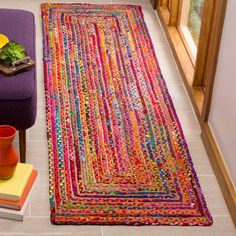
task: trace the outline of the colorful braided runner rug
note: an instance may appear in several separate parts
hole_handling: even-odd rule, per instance
[[[47,125],[49,152],[51,221],[55,224],[95,224],[114,225],[118,224],[133,225],[212,225],[212,219],[205,202],[189,153],[178,118],[161,72],[140,6],[130,5],[57,4],[42,4],[44,60],[46,100]]]

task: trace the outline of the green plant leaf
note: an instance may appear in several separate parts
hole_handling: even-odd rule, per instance
[[[5,63],[10,64],[11,64],[17,60],[20,60],[26,57],[26,53],[24,47],[20,44],[16,42],[12,41],[8,43],[7,43],[2,49],[0,53],[0,59],[4,61]]]

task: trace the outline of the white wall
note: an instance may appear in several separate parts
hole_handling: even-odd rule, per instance
[[[210,113],[209,122],[223,157],[236,190],[236,16],[235,12],[236,8],[236,0],[228,0],[223,32],[220,50],[216,75],[213,93],[212,104]]]

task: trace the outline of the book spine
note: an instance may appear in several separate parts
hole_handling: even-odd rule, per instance
[[[29,203],[28,201],[23,212],[15,211],[16,210],[11,210],[1,211],[0,214],[0,218],[9,219],[19,221],[23,221],[25,214],[26,211],[29,205]]]

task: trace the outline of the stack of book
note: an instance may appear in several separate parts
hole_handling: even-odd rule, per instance
[[[13,177],[7,180],[0,180],[0,218],[4,218],[16,220],[23,220],[26,211],[29,204],[35,182],[38,174],[36,170],[34,169],[32,164],[28,164],[18,163]]]

